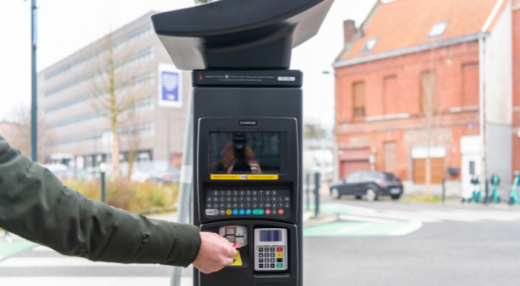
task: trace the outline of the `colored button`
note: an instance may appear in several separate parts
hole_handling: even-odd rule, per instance
[[[266,215],[270,215],[271,214],[271,210],[270,209],[266,209],[265,212]]]
[[[245,213],[244,209],[240,209],[239,212],[240,215],[244,215]]]
[[[278,263],[277,266],[277,268],[283,268],[283,264],[282,263]]]
[[[283,257],[283,253],[277,253],[276,256],[279,257]]]
[[[233,215],[237,215],[238,214],[238,210],[236,209],[233,210]]]
[[[283,250],[283,248],[281,247],[277,247],[276,250],[278,252],[282,252]]]
[[[284,214],[284,210],[283,209],[279,209],[278,212],[281,216],[282,215]]]
[[[262,209],[253,209],[253,215],[262,215],[264,214],[264,210]]]
[[[251,215],[251,213],[252,213],[250,209],[247,209],[246,211],[246,215]]]
[[[232,210],[231,209],[227,209],[226,212],[227,215],[231,215],[232,214]]]

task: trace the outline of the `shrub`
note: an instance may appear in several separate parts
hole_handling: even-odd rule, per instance
[[[178,184],[159,184],[147,182],[141,183],[132,182],[124,180],[120,180],[106,183],[106,200],[107,204],[115,207],[124,209],[131,212],[149,212],[159,208],[170,207],[177,201],[178,193]],[[88,198],[95,200],[100,200],[101,196],[101,186],[99,180],[91,181],[68,180],[63,183],[69,187],[83,194]]]

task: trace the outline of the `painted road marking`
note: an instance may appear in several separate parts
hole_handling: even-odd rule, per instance
[[[499,221],[520,221],[520,212],[481,211],[463,210],[448,210],[444,211],[434,210],[402,211],[398,210],[379,210],[340,204],[322,204],[321,209],[325,212],[337,214],[340,221],[327,224],[304,228],[303,232],[304,236],[310,237],[337,236],[393,236],[406,235],[414,232],[420,229],[424,223],[433,223],[445,221],[458,221],[471,223],[484,220]]]
[[[419,229],[423,226],[423,223],[420,221],[410,221],[408,224],[408,225],[402,227],[402,228],[389,232],[388,235],[393,236],[395,236],[406,235],[415,231]]]
[[[1,277],[2,285],[27,285],[50,286],[68,286],[72,285],[77,286],[89,286],[93,285],[100,286],[131,286],[154,285],[170,285],[170,277]],[[193,277],[181,277],[181,286],[189,286],[193,285]]]
[[[28,241],[13,241],[12,243],[2,242],[0,242],[0,256],[0,260],[5,259],[5,258],[27,249],[33,247],[38,244],[36,244]]]
[[[83,258],[73,257],[34,257],[30,258],[18,257],[12,257],[7,259],[0,262],[0,267],[68,267],[101,267],[105,266],[122,267],[169,267],[156,264],[122,264],[106,262],[93,262]]]
[[[338,229],[338,233],[340,233],[353,232],[358,231],[371,226],[374,224],[370,223],[364,223],[366,224],[353,225],[355,226],[351,225],[346,226],[339,230]]]
[[[33,248],[32,247],[32,251],[43,252],[53,252],[54,250],[50,248],[45,246],[40,245],[38,246],[37,246]]]

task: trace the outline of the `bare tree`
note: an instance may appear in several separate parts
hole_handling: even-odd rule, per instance
[[[13,130],[14,138],[10,138],[10,144],[22,152],[25,156],[30,157],[31,153],[31,134],[30,130],[31,120],[31,110],[29,105],[20,104],[13,107],[11,112],[12,122],[18,126]],[[44,117],[40,114],[38,114],[38,148],[37,146],[38,154],[38,161],[43,162],[49,155],[47,146],[53,142],[54,138],[51,133],[47,130]]]
[[[145,81],[151,78],[151,74],[138,74],[139,70],[136,68],[132,68],[133,63],[138,57],[135,53],[136,43],[132,44],[123,42],[119,39],[114,39],[113,34],[109,33],[100,43],[93,61],[91,71],[93,74],[91,95],[92,99],[92,106],[99,115],[109,120],[112,137],[111,153],[112,155],[111,161],[113,169],[112,172],[114,180],[120,179],[120,166],[119,161],[120,149],[120,141],[119,132],[125,125],[128,120],[130,112],[140,98],[142,93],[140,89]]]
[[[426,194],[427,198],[431,196],[431,156],[430,152],[432,145],[432,138],[433,128],[432,124],[433,118],[436,112],[436,100],[435,96],[436,92],[435,90],[436,82],[436,75],[434,71],[430,70],[421,73],[421,105],[422,111],[426,118],[427,124],[426,128],[427,136],[427,154],[425,166],[425,181],[427,189]]]

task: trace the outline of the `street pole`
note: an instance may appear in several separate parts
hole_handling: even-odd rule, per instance
[[[306,189],[307,193],[306,200],[306,209],[309,210],[310,208],[310,172],[307,172],[306,175],[306,183],[307,187]]]
[[[167,121],[167,153],[168,167],[168,171],[171,167],[171,153],[170,146],[170,120],[169,113],[166,113]]]
[[[193,129],[192,131],[193,123],[192,105],[193,103],[193,91],[191,91],[188,100],[186,124],[185,125],[185,133],[181,171],[180,177],[179,192],[177,211],[177,223],[187,223],[190,215],[191,207],[191,203],[193,172]],[[182,273],[182,267],[173,267],[170,285],[173,286],[180,286],[180,282]]]
[[[315,172],[314,184],[315,188],[315,214],[314,219],[318,219],[319,212],[319,208],[320,200],[319,202],[320,196],[319,192],[320,186],[320,174],[319,172]]]
[[[101,202],[106,203],[106,178],[105,174],[107,167],[105,163],[101,163],[99,167],[101,172],[100,174],[101,186]]]
[[[31,74],[32,78],[31,99],[31,157],[32,161],[36,162],[38,161],[37,146],[37,133],[38,135],[37,126],[37,84],[36,61],[37,35],[37,11],[36,0],[31,0],[31,61]]]

